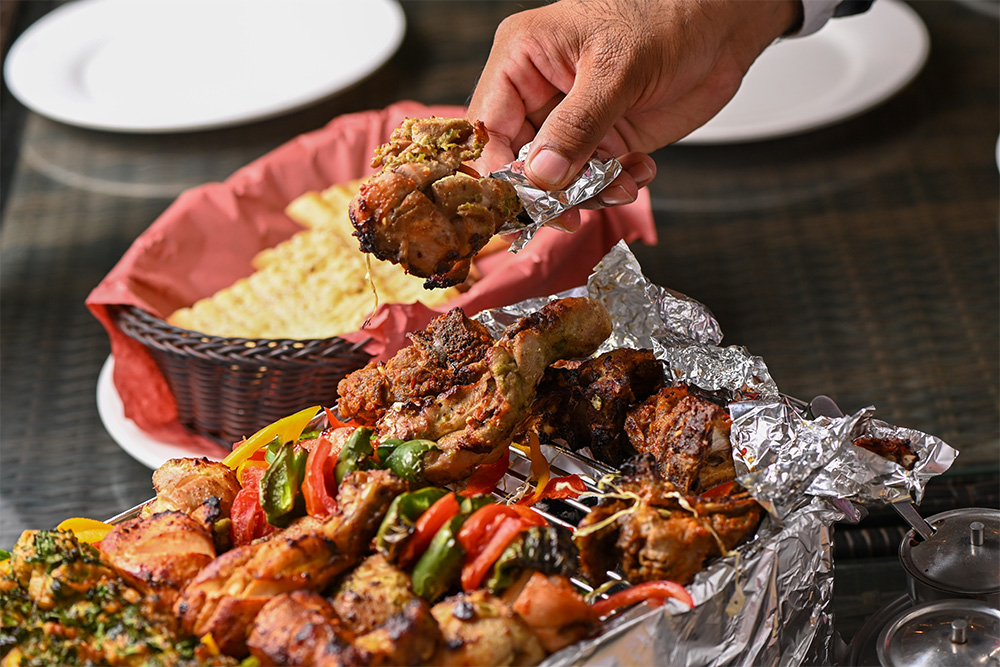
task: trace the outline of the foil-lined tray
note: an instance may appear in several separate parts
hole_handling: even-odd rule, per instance
[[[587,295],[601,300],[611,314],[615,331],[599,352],[621,347],[652,349],[665,364],[669,381],[686,383],[726,396],[732,421],[731,438],[739,482],[768,510],[756,535],[732,555],[712,561],[687,588],[697,604],[692,610],[673,600],[655,609],[642,604],[606,620],[597,636],[552,654],[543,664],[549,667],[579,665],[777,665],[830,664],[834,661],[835,635],[830,607],[833,585],[832,532],[835,521],[858,521],[872,503],[920,502],[927,480],[949,469],[958,452],[936,437],[876,420],[871,406],[844,418],[812,417],[805,402],[780,393],[763,360],[739,346],[722,346],[722,331],[709,310],[694,299],[648,282],[626,243],[618,243],[595,269],[586,286],[553,297]],[[919,459],[911,471],[852,444],[861,435],[906,438]],[[555,473],[578,472],[591,489],[608,467],[559,448],[545,448]],[[535,299],[476,316],[496,333],[523,315],[538,309],[546,299]],[[526,463],[513,456],[509,476],[524,478]],[[541,510],[555,523],[574,523],[547,506]]]
[[[739,481],[768,511],[755,536],[730,555],[712,561],[687,587],[697,605],[691,609],[673,599],[656,608],[642,604],[610,616],[595,636],[552,654],[542,664],[548,667],[587,665],[780,665],[829,664],[834,661],[835,635],[830,607],[833,585],[832,532],[835,521],[858,521],[871,503],[920,502],[927,480],[949,469],[958,452],[936,437],[875,420],[872,407],[842,418],[812,417],[805,402],[780,393],[762,359],[737,346],[722,347],[722,331],[705,305],[648,281],[624,241],[606,255],[584,287],[478,314],[476,318],[497,336],[511,323],[556,298],[587,295],[602,301],[612,316],[614,331],[598,353],[621,347],[652,349],[667,369],[668,381],[686,383],[727,396],[732,423],[731,436]],[[598,481],[615,469],[579,453],[548,444],[541,447],[554,475],[578,474],[592,493],[599,493]],[[908,438],[919,460],[911,471],[851,444],[859,435]],[[550,523],[572,530],[591,506],[586,499],[545,500],[534,506]],[[517,447],[511,447],[511,465],[496,492],[499,499],[514,496],[528,484],[530,461]],[[138,515],[141,504],[109,520],[116,523]],[[580,575],[572,581],[584,592],[594,591],[591,584]],[[628,584],[620,572],[608,573],[622,587]],[[617,588],[598,591],[605,596]]]

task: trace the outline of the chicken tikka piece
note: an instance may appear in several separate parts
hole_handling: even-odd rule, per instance
[[[538,386],[548,366],[557,360],[587,357],[595,352],[612,331],[609,313],[599,301],[586,297],[556,299],[512,325],[494,343],[483,327],[455,309],[433,321],[425,334],[412,335],[412,344],[387,363],[373,362],[343,379],[338,387],[342,417],[374,419],[375,440],[397,438],[404,441],[420,438],[435,441],[435,446],[423,457],[423,476],[434,485],[464,481],[477,466],[496,462],[507,450],[514,433],[528,415]]]
[[[485,124],[464,119],[431,117],[422,119],[408,118],[391,134],[389,142],[378,148],[371,166],[383,169],[363,183],[350,205],[349,212],[361,250],[383,260],[398,264],[408,273],[425,278],[425,288],[440,288],[458,285],[468,277],[472,259],[504,224],[522,212],[522,206],[512,185],[507,181],[487,176],[481,177],[463,163],[477,159],[488,140]]]
[[[663,476],[659,463],[651,453],[645,453],[631,459],[622,466],[615,493],[590,511],[581,521],[575,537],[583,570],[592,582],[601,583],[607,580],[607,571],[619,569],[632,584],[665,579],[687,585],[711,558],[721,556],[753,536],[763,516],[764,510],[749,493],[733,481],[731,487],[721,492],[717,488],[710,494],[686,495]],[[588,526],[595,526],[616,516],[612,521],[595,531],[586,530]]]

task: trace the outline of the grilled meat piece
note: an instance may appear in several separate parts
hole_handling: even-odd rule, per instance
[[[443,642],[429,663],[440,667],[484,665],[535,665],[545,658],[546,652],[538,638],[523,620],[505,603],[481,589],[447,598],[433,607],[431,611],[441,629]]]
[[[534,430],[542,442],[562,440],[571,450],[589,449],[595,459],[616,466],[635,453],[624,431],[626,415],[631,406],[647,398],[662,387],[664,382],[662,363],[655,358],[651,350],[620,348],[605,353],[595,358],[573,362],[559,362],[549,367],[538,389],[537,397],[530,411],[531,417],[525,424],[525,429]]]
[[[461,309],[455,308],[431,321],[426,329],[409,334],[411,343],[386,362],[372,362],[363,368],[348,375],[338,385],[339,400],[338,408],[343,418],[373,425],[394,403],[412,401],[442,393],[450,387],[475,382],[485,371],[484,363],[487,350],[496,343],[483,325],[465,316]]]
[[[147,592],[155,592],[170,604],[188,582],[215,558],[216,554],[212,534],[200,523],[180,511],[165,511],[145,517],[139,517],[117,524],[101,541],[101,550],[105,557],[116,569],[129,575],[142,582]]]
[[[505,601],[513,598],[512,608],[529,626],[547,652],[552,653],[589,636],[597,627],[598,620],[590,606],[567,578],[561,575],[549,575],[537,571],[524,573],[515,587],[502,596]]]
[[[683,493],[697,493],[734,479],[735,475],[730,438],[731,419],[723,408],[710,401],[693,395],[685,385],[662,388],[658,393],[633,408],[626,417],[625,428],[632,445],[637,452],[654,454],[663,478],[671,482]]]
[[[708,560],[736,547],[755,532],[763,515],[763,509],[748,493],[735,485],[728,495],[699,496],[680,494],[678,488],[661,476],[660,469],[652,455],[643,454],[625,463],[618,487],[623,492],[635,495],[639,500],[606,499],[589,512],[580,523],[580,528],[596,524],[622,511],[616,520],[595,532],[576,537],[581,554],[581,566],[591,581],[601,583],[607,579],[607,572],[620,567],[627,580],[633,583],[664,579],[686,584],[703,568]],[[685,507],[678,495],[683,496]]]
[[[377,529],[391,500],[405,489],[405,484],[388,471],[356,471],[345,477],[338,494],[338,510],[322,522],[309,520],[295,524],[265,540],[238,547],[216,558],[184,588],[174,608],[186,629],[199,637],[210,631],[223,652],[239,657],[247,654],[246,638],[252,622],[265,603],[280,594],[297,590],[320,591],[360,560]]]
[[[236,471],[223,463],[210,461],[206,458],[179,458],[168,460],[153,473],[152,480],[157,496],[142,509],[142,516],[148,516],[162,511],[175,510],[190,515],[194,514],[205,502],[212,498],[217,498],[222,516],[228,517],[233,500],[241,488],[236,475]]]
[[[506,181],[489,177],[477,178],[458,171],[464,162],[478,158],[488,139],[485,125],[461,119],[434,118],[425,119],[408,118],[392,134],[388,143],[378,148],[371,166],[384,168],[363,184],[350,204],[349,213],[362,251],[374,254],[377,258],[401,265],[408,273],[426,278],[425,287],[446,287],[459,284],[467,278],[473,257],[506,221],[516,216],[523,209],[513,186]]]
[[[398,438],[404,440],[422,438],[436,441],[438,449],[427,452],[423,459],[425,479],[436,484],[446,484],[466,479],[477,465],[495,462],[505,452],[516,429],[526,417],[545,369],[557,359],[582,357],[592,354],[611,332],[610,317],[601,302],[585,297],[554,300],[536,312],[523,318],[507,329],[501,338],[482,355],[482,364],[475,362],[465,368],[481,373],[472,379],[456,372],[454,385],[442,387],[439,393],[393,403],[375,423],[374,439]],[[452,349],[449,343],[443,343],[444,349]],[[349,382],[344,387],[357,386]]]
[[[427,603],[413,592],[411,579],[379,553],[367,559],[346,577],[338,587],[332,603],[338,615],[357,637],[356,649],[371,660],[388,664],[423,664],[432,656],[441,638],[441,633]]]
[[[864,436],[854,439],[853,444],[874,453],[879,456],[893,462],[907,470],[912,470],[917,462],[919,457],[912,451],[910,439],[899,437],[882,438],[871,436]]]
[[[437,648],[441,634],[426,602],[414,594],[408,577],[379,555],[368,558],[345,578],[332,601],[312,591],[297,591],[280,595],[267,603],[256,617],[248,641],[251,654],[266,663],[316,665],[423,665]]]
[[[322,595],[312,591],[300,590],[279,595],[269,600],[260,610],[256,617],[246,643],[252,656],[265,665],[311,665],[317,667],[332,667],[344,664],[339,657],[348,650],[354,638],[353,633],[344,627],[329,601]]]

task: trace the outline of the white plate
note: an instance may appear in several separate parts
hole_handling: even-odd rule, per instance
[[[767,49],[750,68],[737,94],[714,118],[678,143],[690,144],[738,143],[791,135],[826,126],[854,117],[886,100],[905,86],[919,73],[928,56],[930,39],[926,26],[911,8],[898,0],[877,0],[868,12],[855,16],[831,19],[820,31],[807,37],[779,41]]]
[[[112,381],[114,358],[109,355],[99,374],[97,389],[97,405],[99,414],[106,429],[118,445],[127,453],[141,463],[154,470],[171,458],[196,457],[204,456],[219,461],[229,453],[223,447],[207,444],[204,448],[193,445],[184,445],[154,437],[142,430],[132,421],[125,417],[122,402]]]
[[[396,0],[78,0],[55,9],[27,29],[11,47],[5,65],[6,82],[12,93],[30,109],[61,122],[90,128],[126,132],[172,132],[209,129],[260,120],[298,109],[346,89],[379,68],[398,49],[405,31],[405,15]]]

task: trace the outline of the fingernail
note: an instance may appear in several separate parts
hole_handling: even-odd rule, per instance
[[[640,187],[651,181],[655,176],[655,174],[651,168],[645,163],[641,163],[629,171],[633,178]]]
[[[568,174],[571,166],[569,161],[561,155],[549,149],[543,149],[529,159],[528,168],[533,179],[547,185],[555,186],[560,185]]]
[[[598,197],[599,202],[606,206],[614,206],[628,204],[634,202],[636,198],[629,194],[623,186],[613,186],[601,192]]]

